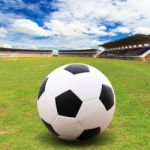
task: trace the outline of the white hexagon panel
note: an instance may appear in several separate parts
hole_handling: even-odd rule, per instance
[[[83,129],[77,121],[73,118],[61,116],[57,116],[55,120],[52,122],[52,126],[53,128],[57,133],[60,137],[61,138],[65,139],[66,140],[74,140],[78,138],[83,131]]]
[[[38,110],[40,118],[48,123],[49,123],[51,124],[53,120],[54,120],[57,115],[57,111],[56,107],[55,98],[54,98],[50,96],[45,92],[40,96],[40,97],[37,103],[38,103]]]

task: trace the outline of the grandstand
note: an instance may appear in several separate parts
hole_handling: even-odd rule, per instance
[[[100,51],[96,49],[80,49],[78,50],[59,50],[59,55],[62,56],[81,56],[88,57],[92,57],[98,53]]]
[[[7,48],[0,48],[0,57],[31,57],[46,56],[51,56],[53,51],[51,50],[37,50],[25,49],[21,49]]]
[[[130,59],[143,60],[150,61],[150,35],[136,34],[137,35],[130,36],[126,38],[120,39],[116,41],[109,42],[101,45],[98,45],[105,48],[105,51],[98,55],[98,57],[107,58],[117,58]]]
[[[28,57],[49,56],[58,56],[56,55],[63,56],[79,56],[88,57],[92,57],[101,51],[98,50],[96,49],[88,49],[72,50],[60,50],[56,51],[52,50],[36,50],[26,49],[22,49],[6,48],[0,48],[0,57]]]

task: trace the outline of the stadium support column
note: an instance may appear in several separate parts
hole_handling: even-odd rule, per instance
[[[142,45],[142,48],[146,47],[145,46],[144,42]]]
[[[134,47],[132,44],[131,46],[132,50]]]

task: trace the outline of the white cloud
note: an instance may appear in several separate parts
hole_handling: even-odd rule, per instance
[[[129,29],[129,30],[133,32],[135,28],[137,28],[139,26],[148,26],[150,23],[150,14],[149,12],[150,4],[149,0],[141,0],[143,1],[135,0],[130,0],[122,1],[116,0],[115,6],[112,10],[110,14],[106,19],[110,21],[117,22],[119,22]]]
[[[27,34],[33,36],[50,36],[51,34],[49,30],[46,30],[39,26],[38,25],[38,24],[30,20],[26,19],[17,19],[17,21],[16,19],[12,25],[12,27],[15,32]]]
[[[14,22],[14,20],[18,19],[22,19],[24,17],[22,16],[17,14],[17,15],[13,13],[9,13],[5,12],[5,13],[0,12],[0,22],[1,24],[5,24],[7,28],[8,27],[10,27],[8,26]]]
[[[35,45],[34,42],[24,41],[26,42],[22,42],[18,43],[16,48],[25,49],[32,49],[37,50],[35,49],[40,49],[40,47],[38,48],[39,47]]]
[[[59,10],[51,14],[50,18],[52,19],[56,19],[60,20],[64,22],[70,22],[73,20],[78,20],[82,21],[83,24],[89,27],[95,27],[96,25],[97,29],[99,25],[103,25],[103,22],[107,22],[107,25],[112,24],[116,22],[119,22],[125,27],[124,30],[122,27],[122,31],[127,32],[127,29],[125,30],[125,28],[129,29],[129,31],[133,31],[135,27],[140,26],[148,26],[150,23],[150,14],[149,12],[150,4],[149,0],[141,0],[143,1],[135,0],[123,0],[125,1],[119,0],[85,0],[79,1],[73,0],[67,1],[69,0],[58,0],[53,3],[53,5]]]
[[[112,31],[115,33],[128,33],[126,34],[130,33],[130,31],[127,27],[118,27]]]
[[[150,15],[149,11],[150,5],[149,0],[141,0],[143,1],[135,0],[123,0],[125,1],[119,0],[84,0],[80,1],[72,0],[58,0],[53,3],[53,7],[57,8],[57,11],[52,13],[49,17],[49,19],[47,16],[46,26],[53,32],[59,35],[68,36],[77,36],[74,40],[74,41],[78,41],[78,37],[82,37],[86,36],[89,40],[93,41],[94,40],[98,41],[99,37],[106,36],[115,36],[119,33],[127,34],[132,33],[134,33],[136,28],[141,26],[148,25],[150,24]],[[75,28],[71,25],[75,25],[76,22],[79,22],[80,26],[76,26]],[[149,33],[149,29],[142,29],[145,33]],[[114,26],[114,28],[110,29],[106,27],[109,26]],[[115,26],[113,25],[116,23],[121,25]],[[141,32],[141,28],[140,31],[138,28],[137,32]],[[93,46],[91,43],[90,41],[91,46]],[[63,45],[64,43],[60,44]]]
[[[89,48],[93,47],[91,48],[97,48],[98,46],[96,45],[101,43],[99,40],[99,42],[95,40],[93,40],[88,37],[75,38],[73,37],[74,38],[66,37],[64,38],[63,36],[62,38],[56,39],[52,42],[54,42],[53,45],[53,46],[57,45],[58,47],[58,49],[75,49],[79,48],[77,49],[85,48]],[[63,43],[62,45],[60,44]]]
[[[150,35],[150,27],[143,27],[145,26],[141,27],[143,26],[139,27],[135,29],[135,33],[139,33],[143,34]]]
[[[0,28],[0,37],[6,37],[7,33],[7,30],[4,28]]]
[[[54,34],[64,36],[79,36],[83,33],[81,32],[86,32],[86,28],[85,27],[83,23],[82,25],[82,23],[78,21],[74,21],[70,23],[66,23],[59,20],[52,20],[49,22],[45,22],[45,26],[49,28],[52,32]]]
[[[85,23],[81,21],[73,21],[69,22],[69,23],[64,21],[58,20],[50,20],[50,22],[45,22],[45,26],[49,28],[52,32],[54,34],[64,36],[83,36],[85,34],[94,34],[103,36],[108,34],[107,33],[107,32],[103,30],[106,30],[106,26],[95,27]]]
[[[93,48],[98,48],[97,44],[101,44],[101,42],[100,41],[92,40],[88,37],[83,37],[79,38],[67,36],[63,36],[56,38],[57,37],[53,37],[49,39],[41,39],[33,40],[29,38],[23,38],[16,40],[18,41],[14,43],[13,39],[12,41],[8,39],[6,40],[0,40],[0,45],[3,45],[4,42],[9,44],[13,46],[11,47],[22,48],[26,48],[43,49],[57,49],[55,50],[64,49],[75,49],[86,48],[84,47],[88,48],[92,47]]]
[[[99,27],[99,30],[106,30],[107,28],[107,27],[103,25]]]
[[[36,11],[37,12],[38,10],[38,13],[43,13],[39,6],[39,2],[37,3],[32,4],[34,3],[26,3],[22,0],[3,0],[3,3],[0,3],[0,7],[4,10],[8,10],[13,8],[14,9],[21,9],[19,10],[23,9],[27,9],[31,11]]]
[[[19,9],[27,7],[26,6],[26,4],[22,1],[24,0],[4,0],[1,6],[2,8],[3,6],[3,9],[11,8],[15,8],[15,9],[19,8]]]
[[[12,48],[12,45],[5,43],[7,44],[4,44],[0,47],[7,48]]]

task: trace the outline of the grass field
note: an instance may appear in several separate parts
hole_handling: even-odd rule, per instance
[[[150,149],[150,63],[130,61],[86,58],[72,57],[55,57],[51,58],[20,58],[19,61],[15,58],[0,59],[0,150],[68,150],[70,149],[75,150],[79,149],[84,150],[97,150],[101,149],[121,150],[123,149],[128,150],[140,150],[144,149],[146,150]],[[37,94],[41,83],[45,76],[54,69],[64,64],[75,62],[87,63],[101,70],[111,81],[116,94],[116,111],[112,122],[105,132],[98,136],[88,141],[82,142],[65,142],[54,137],[43,125],[38,116],[37,107]]]

